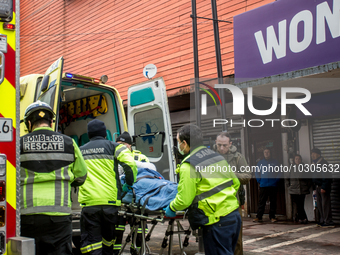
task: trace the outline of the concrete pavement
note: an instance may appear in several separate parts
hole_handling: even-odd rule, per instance
[[[256,254],[289,254],[293,255],[314,254],[328,254],[326,255],[340,254],[340,226],[333,228],[325,228],[317,227],[315,223],[303,224],[295,224],[291,222],[284,221],[280,221],[277,223],[270,223],[268,219],[261,223],[253,223],[252,219],[246,218],[244,220],[244,239],[243,237],[245,255]]]
[[[269,254],[282,255],[288,254],[293,255],[315,254],[330,255],[335,255],[340,254],[340,225],[335,228],[330,228],[326,229],[317,227],[315,223],[305,224],[307,225],[297,224],[286,221],[280,221],[277,223],[272,223],[268,220],[261,223],[253,223],[251,218],[244,218],[243,238],[244,244],[244,255],[256,255],[258,254],[265,255]],[[167,223],[157,225],[152,235],[151,239],[148,243],[152,254],[159,254],[165,231],[167,227]],[[198,244],[194,236],[190,236],[189,242],[189,246],[185,248],[186,255],[195,255],[198,251]],[[174,237],[173,254],[180,254],[178,236]],[[186,229],[188,226],[188,221],[181,222]],[[126,247],[124,254],[129,254],[129,249]],[[166,249],[163,254],[168,254]],[[184,237],[181,238],[183,243]],[[126,236],[128,231],[125,231]]]

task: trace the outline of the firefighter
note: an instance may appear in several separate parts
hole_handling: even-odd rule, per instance
[[[213,254],[230,255],[234,253],[241,225],[241,218],[238,209],[239,205],[237,197],[237,193],[240,183],[238,179],[229,167],[229,165],[221,155],[203,146],[203,138],[201,130],[196,125],[185,125],[178,130],[177,139],[179,152],[185,156],[179,168],[179,173],[180,179],[178,187],[178,192],[175,198],[166,208],[165,213],[167,217],[176,217],[176,212],[188,208],[188,219],[191,226],[194,230],[202,227],[203,233],[203,242],[206,255]]]
[[[81,252],[84,254],[113,254],[113,245],[115,241],[115,227],[118,223],[118,210],[120,209],[122,188],[120,183],[118,171],[118,164],[122,164],[126,177],[126,181],[127,185],[132,186],[136,179],[137,169],[135,162],[129,149],[125,146],[105,139],[106,135],[106,128],[104,122],[94,119],[88,123],[87,129],[90,140],[88,143],[80,147],[82,153],[88,168],[88,176],[84,185],[80,187],[78,201],[82,204],[81,221]]]
[[[20,138],[21,186],[21,235],[35,239],[36,250],[36,254],[48,255],[53,254],[57,255],[72,254],[72,231],[71,200],[70,198],[71,186],[79,186],[83,184],[86,178],[87,170],[85,162],[81,153],[76,143],[70,137],[53,131],[52,126],[52,121],[55,115],[51,107],[46,103],[38,101],[28,106],[24,115],[24,121],[30,133]]]

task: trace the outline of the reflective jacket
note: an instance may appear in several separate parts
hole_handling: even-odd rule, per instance
[[[95,136],[86,144],[80,147],[80,149],[84,157],[88,170],[88,175],[85,184],[79,188],[79,193],[78,200],[82,206],[105,205],[110,205],[121,206],[121,196],[122,190],[118,170],[118,164],[122,165],[126,176],[126,183],[131,186],[132,186],[136,179],[137,172],[137,168],[131,152],[127,147],[122,144],[106,140],[106,139],[100,136]]]
[[[184,159],[179,167],[179,171],[180,179],[178,187],[178,192],[175,199],[170,204],[170,208],[174,211],[184,210],[190,206],[195,206],[201,211],[202,221],[203,225],[210,225],[218,222],[220,218],[227,215],[237,209],[238,209],[239,205],[236,195],[240,185],[240,182],[233,172],[231,172],[227,162],[221,155],[203,146],[202,146],[195,149]]]
[[[142,162],[149,162],[149,160],[145,155],[140,152],[142,151],[137,150],[133,150],[132,152],[134,159],[134,160]]]
[[[65,135],[54,132],[50,127],[42,127],[34,129],[34,131],[20,138],[20,146],[21,152],[20,159],[21,165],[20,169],[21,171],[20,182],[21,188],[20,211],[22,215],[33,214],[58,215],[67,215],[71,213],[71,201],[70,197],[71,191],[71,186],[78,186],[83,184],[86,178],[87,168],[79,149],[73,139]]]

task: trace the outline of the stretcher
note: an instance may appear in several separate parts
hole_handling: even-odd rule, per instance
[[[142,234],[141,243],[141,248],[135,253],[140,255],[151,254],[151,251],[147,243],[151,238],[152,233],[157,224],[167,222],[168,226],[165,232],[163,240],[161,245],[161,249],[159,254],[163,254],[166,248],[168,247],[168,255],[172,255],[172,249],[174,242],[174,235],[178,235],[179,241],[180,254],[186,255],[184,248],[189,245],[189,237],[191,233],[191,228],[185,229],[184,228],[180,221],[185,220],[185,212],[177,212],[177,216],[174,218],[169,218],[165,217],[165,213],[163,210],[159,210],[151,211],[142,206],[140,206],[133,201],[128,204],[122,204],[121,209],[118,213],[120,216],[125,217],[130,220],[131,224],[130,231],[127,236],[121,249],[119,255],[123,252],[126,246],[130,242],[132,242],[133,247],[137,247],[136,243],[137,239],[137,234],[138,228],[141,228],[141,236]],[[151,223],[151,228],[146,235],[146,225]],[[183,243],[182,240],[182,235],[185,235]]]

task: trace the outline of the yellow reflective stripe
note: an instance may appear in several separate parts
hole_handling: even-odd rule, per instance
[[[115,229],[119,231],[125,231],[125,226],[123,225],[118,225]]]
[[[109,247],[115,243],[115,239],[111,240],[113,241],[108,241],[103,238],[102,239],[103,244]]]
[[[16,107],[8,107],[12,105],[15,101],[16,103],[16,95],[15,84],[12,85],[5,77],[4,80],[1,84],[1,95],[7,95],[5,96],[1,96],[0,112],[4,118],[11,118],[12,122],[13,128],[16,128],[16,119],[15,121],[16,115]],[[19,132],[18,129],[17,132]]]
[[[98,243],[91,244],[85,247],[80,248],[82,254],[83,253],[87,253],[94,250],[102,248],[102,242],[98,242]]]
[[[121,244],[115,244],[113,250],[120,250],[122,246]]]
[[[137,233],[142,233],[142,228],[138,228]],[[149,232],[148,231],[148,229],[145,229],[145,233]]]
[[[16,210],[16,169],[7,159],[7,190],[6,199],[9,204]],[[20,203],[21,201],[23,199],[20,199]],[[14,151],[13,153],[15,153]]]

